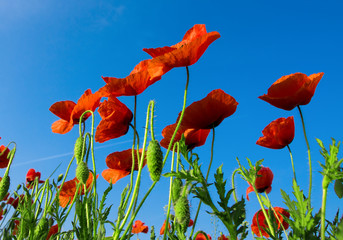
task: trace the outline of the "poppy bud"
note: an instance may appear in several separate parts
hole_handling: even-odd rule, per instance
[[[147,164],[150,174],[151,179],[155,182],[158,181],[159,181],[162,171],[163,159],[163,154],[161,150],[161,148],[157,140],[151,140],[148,146],[147,153]]]
[[[74,148],[74,154],[78,164],[80,162],[83,160],[82,157],[82,151],[83,147],[84,139],[81,135],[80,137],[78,137],[75,143]]]
[[[59,174],[58,179],[57,177],[57,182],[60,182],[63,178],[64,175],[63,174]]]
[[[1,179],[0,184],[0,201],[4,199],[4,198],[8,192],[10,184],[10,178],[8,175],[6,176],[5,177]]]
[[[181,225],[181,229],[183,233],[185,233],[188,227],[190,219],[190,214],[189,203],[187,197],[183,196],[181,196],[176,203],[174,207],[176,221]]]
[[[171,196],[174,204],[176,203],[180,196],[181,191],[182,187],[183,184],[181,179],[179,178],[175,178],[172,183]]]
[[[34,233],[34,239],[45,239],[48,233],[49,225],[49,224],[48,220],[44,217],[42,217],[35,228]]]
[[[88,164],[82,161],[77,165],[76,172],[76,177],[82,184],[86,184],[87,181],[89,176],[89,170],[87,165]]]

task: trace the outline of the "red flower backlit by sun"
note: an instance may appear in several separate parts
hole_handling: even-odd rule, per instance
[[[132,149],[128,149],[120,152],[116,152],[109,154],[106,158],[106,164],[109,168],[110,169],[105,169],[102,173],[103,178],[110,183],[112,180],[112,184],[116,183],[117,181],[131,173],[132,163]],[[138,161],[138,157],[135,150],[135,163],[134,170],[138,170],[139,165]],[[143,167],[145,166],[146,162],[146,160],[144,160]],[[142,153],[142,150],[140,150],[140,153]]]
[[[111,139],[117,138],[126,134],[129,129],[129,125],[132,120],[133,116],[132,112],[122,103],[116,98],[110,96],[109,99],[102,102],[98,110],[99,113],[102,119],[96,129],[95,140],[97,142],[102,143]]]
[[[144,233],[148,233],[149,228],[147,227],[149,226],[144,225],[144,223],[142,221],[138,220],[137,219],[132,227],[132,232],[133,234]]]
[[[268,229],[268,225],[266,221],[265,217],[261,209],[257,212],[256,212],[253,218],[251,226],[253,233],[260,237],[261,237],[264,236],[264,237],[269,238],[269,234],[264,230]],[[280,229],[281,225],[282,224],[286,231],[290,225],[284,220],[284,216],[285,217],[289,218],[290,216],[289,212],[286,210],[280,207],[274,207],[276,214],[276,216],[274,212],[273,213],[275,217],[275,221],[277,222],[278,229]],[[265,209],[267,213],[268,215],[268,209]],[[261,236],[260,232],[261,230],[262,235],[262,236]],[[260,226],[260,230],[259,229]]]
[[[271,122],[271,123],[266,126],[262,132],[264,137],[260,137],[256,143],[257,144],[264,147],[275,149],[281,149],[285,147],[290,144],[293,140],[295,132],[295,129],[294,118],[293,116],[286,118],[280,118]]]
[[[255,181],[255,186],[258,192],[261,193],[263,192],[270,193],[271,189],[272,189],[271,185],[273,180],[273,174],[271,170],[267,167],[261,167],[257,174],[258,175]],[[246,197],[248,201],[249,199],[248,193],[255,191],[249,182],[249,186],[246,191]]]
[[[39,179],[41,178],[41,172],[36,172],[35,169],[29,169],[26,175],[26,184],[28,188],[32,188],[36,177],[37,179],[38,177],[38,183],[44,183],[44,181]]]
[[[297,106],[301,105],[305,105],[309,103],[315,92],[316,88],[324,73],[319,73],[308,76],[302,73],[289,74],[291,75],[284,76],[279,79],[268,89],[268,93],[258,97],[276,107],[286,110],[291,110]]]
[[[7,168],[7,164],[8,165],[10,159],[9,159],[8,155],[10,152],[10,150],[3,145],[1,145],[0,148],[0,168]]]
[[[85,111],[90,110],[94,112],[97,107],[99,106],[101,97],[97,92],[93,94],[89,88],[85,92],[78,101],[77,103],[70,101],[62,101],[54,103],[49,109],[52,113],[61,118],[52,124],[52,131],[55,133],[65,134],[71,130],[75,124],[79,124],[79,120],[81,116]],[[92,114],[88,113],[84,115],[84,121]]]
[[[106,97],[113,96],[111,97],[128,96],[133,96],[141,94],[145,89],[157,81],[161,79],[161,76],[155,75],[155,77],[151,77],[148,71],[148,67],[151,59],[147,60],[142,60],[133,70],[130,75],[124,78],[106,77],[102,77],[106,84],[106,85],[98,90],[101,96]]]
[[[170,70],[175,67],[182,67],[189,66],[197,62],[206,50],[211,43],[220,37],[220,34],[217,32],[213,32],[207,33],[206,28],[204,24],[197,24],[187,31],[184,36],[182,41],[170,47],[168,46],[160,48],[144,48],[143,50],[153,57],[153,59],[150,63],[148,68],[149,72],[152,77],[161,76]]]

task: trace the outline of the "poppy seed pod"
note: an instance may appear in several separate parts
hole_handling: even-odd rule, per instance
[[[163,154],[161,150],[161,148],[157,140],[151,140],[148,146],[147,153],[147,164],[150,174],[151,179],[155,182],[158,181],[159,181],[162,171],[163,159]]]
[[[49,223],[47,219],[44,217],[42,217],[35,228],[34,233],[34,239],[45,239],[48,232],[49,227]]]
[[[175,204],[180,197],[181,190],[183,185],[182,180],[179,178],[175,178],[173,181],[172,185],[171,194],[172,199],[174,204]]]
[[[1,179],[0,184],[0,202],[5,197],[8,192],[10,184],[10,178],[8,175],[6,176],[5,177]]]
[[[74,154],[78,164],[80,162],[83,160],[82,157],[82,151],[83,147],[84,139],[81,135],[80,137],[78,137],[75,143],[74,148]]]
[[[183,196],[181,196],[177,201],[175,205],[174,204],[175,217],[177,222],[181,225],[181,229],[183,233],[185,233],[188,227],[190,219],[190,212],[189,203],[187,197]]]
[[[84,162],[80,162],[77,166],[76,171],[76,177],[82,184],[86,184],[87,180],[89,176],[89,170],[87,165],[88,164]]]

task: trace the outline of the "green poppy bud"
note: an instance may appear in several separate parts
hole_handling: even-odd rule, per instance
[[[60,182],[63,178],[64,175],[63,174],[59,174],[58,179],[57,177],[57,182]]]
[[[162,172],[163,158],[163,154],[160,146],[157,140],[151,140],[148,146],[147,153],[147,164],[150,174],[152,181],[159,181]]]
[[[185,233],[188,227],[190,219],[190,212],[189,203],[187,197],[183,196],[181,196],[177,201],[174,206],[175,216],[177,223],[179,223],[181,227],[182,232]]]
[[[174,205],[180,197],[181,192],[183,184],[181,179],[179,178],[175,178],[172,183],[171,195]]]
[[[44,217],[42,217],[35,228],[34,233],[34,239],[45,239],[48,233],[49,228],[49,224],[48,220]]]
[[[78,137],[75,143],[74,148],[74,154],[78,164],[80,162],[83,160],[82,157],[82,151],[83,147],[84,139],[81,135],[80,137]]]
[[[6,176],[5,177],[1,179],[0,184],[0,201],[4,199],[4,198],[8,192],[10,184],[10,178],[8,175]]]
[[[82,184],[86,184],[87,181],[89,176],[89,170],[87,165],[88,164],[84,162],[80,162],[77,166],[76,171],[76,177]]]

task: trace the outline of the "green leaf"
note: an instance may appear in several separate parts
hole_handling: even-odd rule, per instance
[[[343,196],[343,179],[338,179],[335,181],[334,188],[335,192],[337,196],[341,199]]]

